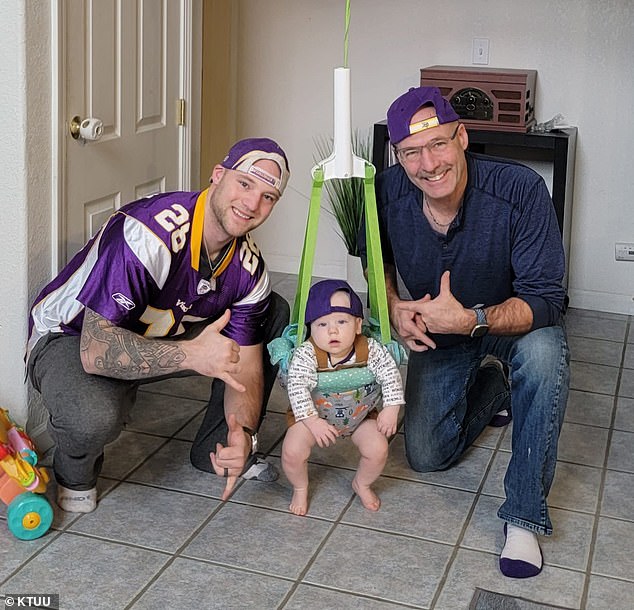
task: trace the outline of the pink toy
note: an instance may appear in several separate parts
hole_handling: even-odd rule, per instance
[[[9,530],[18,538],[24,540],[32,540],[45,534],[50,527],[53,519],[53,510],[44,495],[49,478],[45,469],[37,466],[38,457],[33,444],[22,428],[15,424],[5,409],[0,408],[0,500],[8,505],[7,516]]]

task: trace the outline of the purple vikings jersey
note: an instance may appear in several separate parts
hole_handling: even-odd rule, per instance
[[[30,314],[27,355],[40,338],[50,332],[77,335],[81,333],[85,306],[118,326],[147,337],[168,337],[181,334],[194,322],[220,317],[228,307],[232,317],[222,333],[243,346],[262,342],[262,327],[270,298],[270,284],[264,261],[250,235],[236,238],[224,249],[220,260],[215,261],[213,275],[199,270],[207,189],[200,193],[164,193],[131,203],[118,210],[51,283],[46,286],[35,301]]]

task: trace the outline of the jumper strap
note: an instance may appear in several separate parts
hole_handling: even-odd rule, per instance
[[[312,343],[317,363],[317,372],[329,372],[342,369],[357,368],[361,366],[367,366],[369,351],[368,339],[365,335],[361,334],[355,338],[353,347],[355,360],[353,364],[346,363],[330,366],[328,352],[318,347],[312,337],[308,339]]]
[[[389,344],[391,337],[382,254],[374,185],[375,167],[366,161],[364,183],[365,205],[365,225],[367,252],[368,291],[370,306],[370,317],[378,322],[381,343]],[[311,282],[320,211],[320,205],[324,182],[323,169],[318,166],[313,173],[313,183],[303,249],[300,265],[296,295],[290,324],[297,324],[297,333],[295,337],[295,347],[299,346],[305,338],[305,311]]]

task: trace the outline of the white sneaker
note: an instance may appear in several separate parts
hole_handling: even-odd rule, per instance
[[[79,513],[88,513],[94,511],[97,505],[97,490],[94,488],[87,490],[72,490],[64,487],[58,484],[57,489],[57,503],[60,508],[66,512]]]
[[[257,480],[263,482],[272,482],[278,479],[279,475],[279,470],[272,464],[256,457],[252,464],[242,473],[241,478],[248,480]]]

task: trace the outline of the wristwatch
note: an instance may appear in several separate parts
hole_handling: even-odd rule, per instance
[[[477,338],[482,337],[488,333],[489,327],[484,309],[480,307],[476,307],[472,309],[476,314],[476,323],[472,330],[470,334],[471,338]]]
[[[243,430],[251,437],[251,454],[253,454],[257,451],[258,445],[258,441],[257,432],[256,432],[245,426],[242,426]]]

